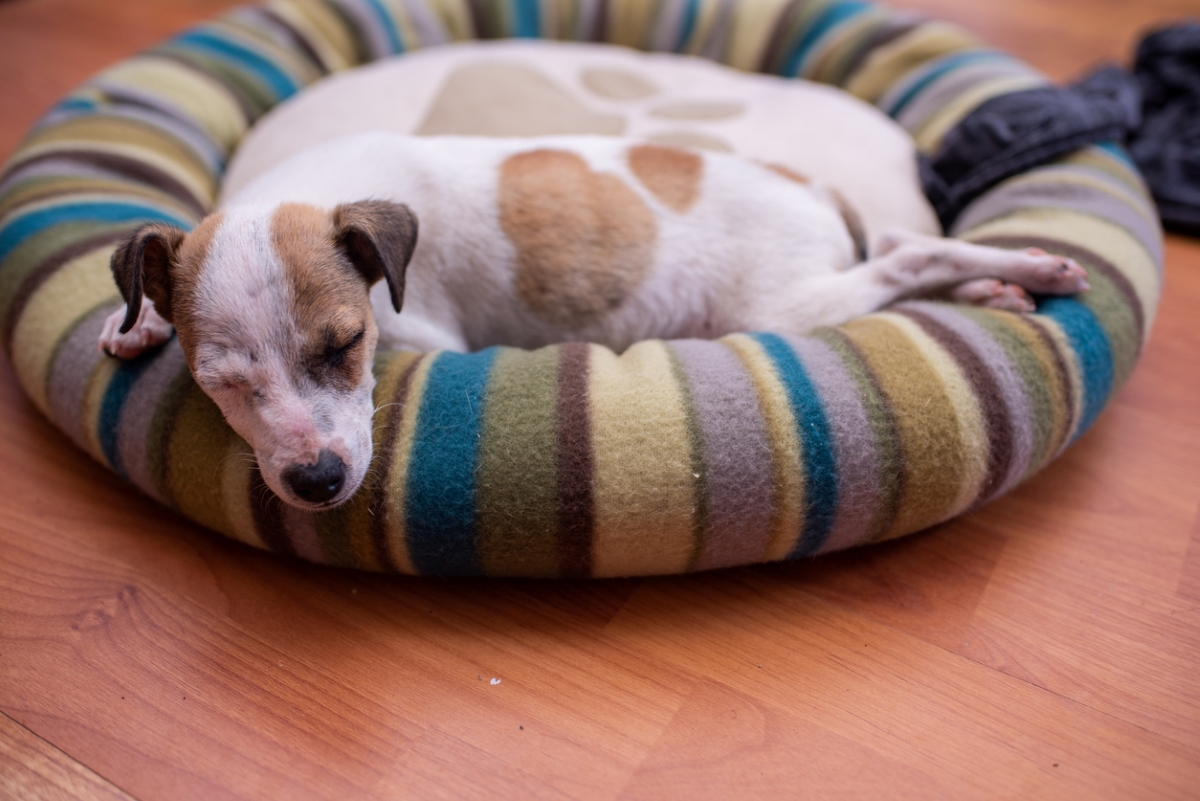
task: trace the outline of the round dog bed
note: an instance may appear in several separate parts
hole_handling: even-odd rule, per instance
[[[534,37],[599,41],[708,56],[739,68],[828,82],[869,101],[901,123],[923,150],[933,150],[955,123],[988,98],[1042,81],[1029,68],[946,24],[919,20],[856,1],[665,0],[656,4],[593,0],[553,5],[529,0],[275,0],[201,25],[101,73],[53,108],[13,154],[0,181],[0,337],[24,387],[39,408],[89,453],[146,492],[202,524],[250,544],[324,563],[376,570],[445,575],[598,576],[671,573],[810,555],[914,532],[984,503],[1033,474],[1084,432],[1135,365],[1161,289],[1161,237],[1151,202],[1134,168],[1119,148],[1098,145],[1006,181],[972,203],[956,222],[955,237],[1007,247],[1035,246],[1073,257],[1088,269],[1092,290],[1077,298],[1045,300],[1033,315],[915,301],[803,338],[751,332],[714,341],[642,342],[619,355],[598,346],[572,343],[531,352],[499,347],[473,354],[384,352],[378,356],[376,459],[367,482],[350,503],[322,515],[303,513],[271,497],[242,443],[192,381],[176,342],[133,362],[118,362],[95,351],[102,320],[121,303],[107,265],[116,243],[147,220],[191,227],[214,202],[227,159],[253,120],[326,73],[416,48],[469,38]]]

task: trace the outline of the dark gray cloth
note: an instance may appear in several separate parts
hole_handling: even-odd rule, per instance
[[[949,132],[933,157],[921,156],[920,167],[924,190],[947,229],[968,204],[996,183],[1095,142],[1125,143],[1151,189],[1167,228],[1200,236],[1200,23],[1191,22],[1154,31],[1140,43],[1133,73],[1116,66],[1103,67],[1073,86],[1040,88],[1006,94],[983,103]]]

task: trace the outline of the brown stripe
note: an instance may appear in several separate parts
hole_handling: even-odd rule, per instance
[[[135,228],[122,226],[115,229],[111,229],[70,244],[66,247],[54,253],[39,264],[22,280],[14,294],[7,310],[2,333],[4,350],[8,352],[15,329],[28,302],[45,281],[64,265],[74,259],[105,245],[115,243],[129,237]]]
[[[249,489],[251,510],[255,527],[260,537],[269,550],[291,556],[297,555],[292,542],[285,532],[283,503],[266,484],[256,463],[251,469]]]
[[[565,343],[561,348],[557,409],[558,425],[558,539],[562,577],[589,577],[592,573],[592,542],[594,533],[595,515],[593,491],[594,467],[592,450],[588,387],[590,347],[585,343]]]
[[[60,161],[75,162],[114,173],[137,185],[154,187],[188,207],[199,219],[208,213],[208,205],[175,178],[144,162],[118,154],[90,151],[82,149],[63,149],[50,152],[19,162],[20,168],[48,161]]]
[[[288,21],[266,6],[249,9],[281,33],[287,38],[294,49],[303,53],[322,75],[327,75],[332,71],[324,61],[305,35]]]
[[[895,41],[921,25],[925,24],[926,20],[917,18],[903,21],[890,22],[878,29],[871,35],[858,44],[855,52],[842,67],[841,74],[836,77],[836,85],[843,86],[848,82],[871,54],[877,49],[885,46]]]
[[[417,369],[426,360],[424,356],[416,359],[407,367],[402,375],[388,412],[379,450],[374,461],[379,467],[378,471],[369,471],[374,476],[369,510],[371,515],[370,534],[377,562],[389,572],[400,572],[399,566],[395,564],[388,546],[390,523],[387,517],[387,490],[389,486],[399,425],[408,402],[414,375]]]
[[[984,417],[989,446],[987,475],[973,504],[978,505],[989,499],[1001,486],[1010,469],[1014,455],[1013,427],[1007,406],[1003,401],[1001,387],[983,360],[962,337],[938,321],[917,310],[897,307],[896,312],[913,320],[952,356],[964,372],[981,407]]]
[[[792,0],[780,11],[767,46],[763,54],[758,69],[760,73],[777,74],[777,68],[781,68],[782,64],[776,64],[789,33],[794,26],[795,19],[799,12],[808,4],[808,0]]]
[[[1043,237],[1009,236],[996,236],[971,241],[978,244],[1011,249],[1021,249],[1029,247],[1037,247],[1050,253],[1067,257],[1086,264],[1105,276],[1125,298],[1132,311],[1137,325],[1138,343],[1138,355],[1144,345],[1143,337],[1146,332],[1144,309],[1133,285],[1123,273],[1109,261],[1089,250],[1070,243]]]
[[[590,41],[597,42],[606,42],[608,34],[608,4],[612,0],[598,0],[597,5],[597,10],[589,36]]]

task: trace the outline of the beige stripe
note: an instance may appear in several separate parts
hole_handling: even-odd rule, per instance
[[[747,71],[757,71],[783,9],[792,0],[759,0],[755,2],[739,2],[734,7],[731,22],[731,30],[727,61],[730,66]]]
[[[248,126],[242,107],[228,89],[214,79],[173,60],[151,55],[143,55],[122,62],[98,75],[98,80],[121,84],[148,92],[167,101],[182,111],[216,142],[227,150],[231,150],[245,133]]]
[[[1028,209],[981,225],[961,234],[959,238],[969,241],[998,237],[1041,237],[1073,244],[1100,255],[1119,269],[1132,285],[1143,308],[1145,329],[1139,333],[1144,342],[1156,313],[1161,289],[1159,271],[1153,256],[1147,251],[1139,239],[1121,226],[1090,215],[1065,209],[1040,207]]]
[[[974,85],[971,89],[958,95],[951,101],[944,104],[933,114],[922,122],[911,132],[919,149],[926,152],[934,152],[947,132],[981,104],[993,98],[1007,93],[1046,86],[1046,80],[1040,76],[1025,74],[998,78]]]
[[[775,507],[769,544],[763,556],[764,562],[784,559],[790,554],[803,530],[803,511],[805,504],[805,478],[802,474],[802,444],[798,437],[795,418],[785,389],[770,358],[759,343],[751,337],[739,334],[721,338],[721,342],[732,348],[743,362],[755,385],[760,410],[770,442],[775,492]]]
[[[956,507],[963,486],[962,473],[971,469],[966,462],[957,411],[937,370],[940,365],[931,364],[911,334],[911,328],[897,325],[892,314],[876,314],[854,320],[840,328],[854,343],[869,366],[893,412],[903,457],[903,465],[880,465],[883,470],[904,469],[904,492],[892,526],[880,539],[888,539],[917,531],[948,518]]]
[[[352,67],[357,64],[357,49],[353,36],[343,20],[328,6],[318,0],[274,0],[266,5],[271,11],[302,33],[324,63],[334,72]]]
[[[454,40],[469,40],[477,38],[469,8],[469,3],[464,0],[427,0],[427,4],[447,28]],[[567,0],[560,0],[559,4],[566,7],[566,13],[560,12],[560,18],[569,19],[574,25],[574,19],[571,15],[577,12],[577,3]],[[554,38],[572,38],[573,27],[563,31],[562,35]]]
[[[980,47],[980,41],[956,26],[938,22],[930,22],[912,30],[894,41],[874,50],[844,86],[846,91],[868,102],[875,103],[899,80],[912,70],[930,60],[953,52]]]
[[[45,280],[29,300],[14,330],[11,346],[15,371],[32,400],[46,416],[51,417],[46,394],[46,380],[54,350],[61,337],[88,313],[99,306],[119,300],[119,294],[112,277],[109,265],[112,247],[109,243],[66,263]]]
[[[436,359],[436,354],[431,352],[417,368],[413,375],[405,408],[399,421],[386,490],[385,509],[389,526],[387,541],[388,552],[399,572],[409,574],[418,573],[408,551],[405,521],[406,491],[417,420],[431,366]],[[402,369],[399,365],[395,365],[397,370]]]
[[[596,577],[685,571],[693,551],[694,481],[684,396],[674,378],[670,356],[663,342],[649,341],[636,344],[620,356],[600,347],[591,349],[589,392],[593,437],[595,525],[593,544],[593,573]]]
[[[644,48],[649,39],[648,33],[663,0],[610,0],[608,26],[610,33],[609,41],[614,44],[624,45],[638,49]]]
[[[988,472],[989,443],[983,412],[971,384],[954,358],[913,320],[902,315],[887,312],[877,315],[895,325],[907,336],[932,368],[940,381],[954,411],[964,456],[962,468],[960,489],[948,516],[957,515],[970,507],[979,495]]]

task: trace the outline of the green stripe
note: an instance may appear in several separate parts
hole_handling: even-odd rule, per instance
[[[538,576],[553,575],[559,571],[557,501],[557,407],[559,348],[551,347],[532,352],[506,348],[497,356],[492,369],[481,431],[477,483],[478,555],[486,575]]]

